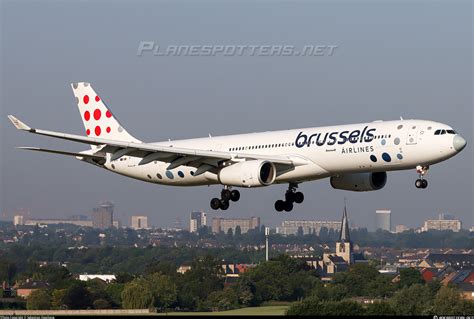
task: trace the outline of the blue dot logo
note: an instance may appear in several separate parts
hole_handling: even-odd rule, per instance
[[[382,159],[387,162],[391,162],[391,158],[389,154],[387,153],[383,153],[382,155]]]

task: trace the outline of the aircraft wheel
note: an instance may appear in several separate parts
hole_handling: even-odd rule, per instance
[[[421,188],[425,189],[426,187],[427,189],[428,183],[428,182],[425,178],[424,180],[422,180]]]
[[[277,200],[275,203],[275,207],[276,211],[281,212],[283,211],[285,206],[285,202],[282,200]]]
[[[240,192],[237,190],[232,190],[231,193],[230,199],[235,202],[237,202],[240,198]]]
[[[216,198],[213,198],[210,203],[211,208],[214,210],[216,210],[220,208],[220,199]]]
[[[225,200],[220,200],[220,208],[223,210],[227,210],[229,207],[229,201]]]
[[[288,202],[284,202],[284,209],[286,212],[290,212],[293,208],[293,202],[287,201]]]
[[[291,203],[295,202],[295,193],[291,192],[292,191],[287,191],[285,194],[286,203],[287,202],[293,202]]]
[[[304,200],[304,194],[301,192],[296,192],[294,195],[294,201],[298,204],[302,203]]]
[[[221,199],[225,201],[229,201],[231,198],[231,194],[230,190],[226,189],[223,189],[221,193]]]
[[[420,188],[422,187],[423,181],[421,179],[417,179],[415,183],[416,188]]]

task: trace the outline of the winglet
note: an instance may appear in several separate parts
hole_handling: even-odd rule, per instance
[[[8,115],[9,120],[10,120],[15,127],[20,130],[31,131],[32,129],[24,123],[22,122],[18,119],[12,115]]]

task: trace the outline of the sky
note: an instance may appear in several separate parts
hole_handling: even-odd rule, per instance
[[[472,3],[468,1],[129,1],[4,1],[0,2],[1,19],[0,208],[9,219],[19,209],[30,211],[32,217],[64,217],[88,212],[102,200],[115,202],[115,216],[127,224],[131,215],[148,215],[151,225],[172,226],[178,216],[186,227],[192,210],[206,210],[209,221],[213,216],[234,217],[261,216],[263,224],[275,226],[286,220],[340,220],[346,196],[349,218],[355,225],[374,229],[376,208],[392,209],[392,225],[421,226],[424,220],[449,212],[462,220],[464,229],[474,226],[473,207],[473,100]],[[85,134],[69,83],[89,81],[128,131],[143,141],[154,141],[283,129],[409,118],[433,120],[446,123],[462,134],[469,144],[465,150],[451,159],[430,167],[428,190],[418,190],[413,186],[418,174],[413,170],[388,173],[388,183],[381,191],[358,193],[332,189],[327,179],[302,184],[299,189],[305,193],[305,201],[290,213],[277,213],[273,207],[275,200],[283,198],[286,185],[241,190],[241,200],[226,211],[211,211],[209,201],[220,193],[221,186],[183,188],[162,186],[129,179],[67,157],[16,150],[15,146],[35,146],[76,151],[87,149],[85,145],[19,132],[10,125],[6,116],[12,113],[33,127],[77,134]],[[300,49],[306,45],[337,45],[332,55],[314,56],[155,56],[150,53],[137,56],[140,41],[150,41],[163,47],[170,45],[289,45]]]

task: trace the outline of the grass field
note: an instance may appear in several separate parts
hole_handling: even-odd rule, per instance
[[[205,316],[214,315],[284,315],[289,306],[285,305],[280,305],[276,306],[272,306],[252,307],[238,309],[234,310],[215,312],[179,312],[161,313],[158,315],[183,315],[187,316],[198,315],[207,315]]]

